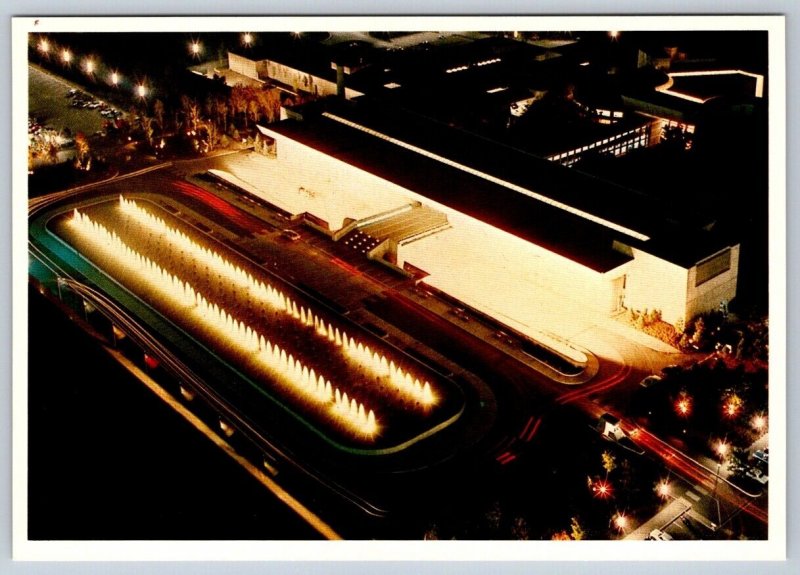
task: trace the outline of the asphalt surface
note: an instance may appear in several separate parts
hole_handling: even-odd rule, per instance
[[[35,117],[43,125],[50,125],[57,130],[63,131],[66,127],[74,134],[81,132],[89,136],[102,129],[104,119],[96,109],[74,108],[70,106],[72,99],[65,97],[68,90],[80,87],[61,78],[52,75],[37,66],[28,65],[29,78],[28,82],[29,98],[29,116]]]

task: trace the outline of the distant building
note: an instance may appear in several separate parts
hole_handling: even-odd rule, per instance
[[[334,61],[334,52],[322,46],[309,42],[303,42],[302,48],[289,46],[287,39],[277,35],[268,36],[265,46],[228,52],[228,68],[234,72],[258,81],[276,84],[294,92],[301,91],[317,97],[335,96],[341,92],[344,97],[349,99],[361,95],[359,91],[344,86],[342,75],[350,73],[357,68],[352,65],[344,65],[340,62]]]

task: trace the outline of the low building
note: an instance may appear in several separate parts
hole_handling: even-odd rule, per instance
[[[320,44],[309,42],[298,43],[294,48],[289,44],[293,41],[285,35],[273,34],[265,37],[265,45],[253,48],[243,48],[237,51],[228,51],[228,68],[237,74],[262,82],[268,82],[280,85],[296,93],[300,91],[318,97],[334,96],[340,93],[349,99],[362,94],[358,91],[344,86],[342,74],[348,74],[355,68],[337,61],[334,53]]]
[[[350,232],[419,205],[444,215],[448,225],[437,224],[436,230],[406,238],[384,238],[370,248],[381,261],[397,268],[422,272],[427,283],[521,331],[532,325],[566,335],[588,321],[609,316],[626,308],[660,311],[663,319],[675,325],[736,297],[739,243],[703,229],[688,229],[671,220],[663,206],[636,193],[577,173],[523,152],[459,133],[412,115],[380,114],[365,104],[354,106],[336,103],[320,113],[306,112],[303,120],[289,120],[259,130],[274,142],[272,159],[263,158],[264,177],[270,180],[270,201],[295,213],[308,213],[315,225],[337,239]]]

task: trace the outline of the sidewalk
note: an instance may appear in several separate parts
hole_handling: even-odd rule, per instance
[[[682,497],[675,499],[655,515],[632,531],[623,538],[625,540],[644,540],[652,530],[657,529],[663,530],[680,517],[691,510],[692,504],[687,501]]]
[[[599,324],[611,331],[638,344],[658,352],[668,354],[681,354],[681,351],[666,343],[652,336],[611,317],[600,323]]]

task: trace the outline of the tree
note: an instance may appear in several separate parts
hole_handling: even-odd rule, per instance
[[[76,152],[75,167],[79,169],[88,171],[91,167],[91,155],[88,140],[82,132],[78,132],[75,137],[75,146]]]
[[[214,110],[214,97],[210,95],[205,99],[204,104],[203,111],[206,117],[210,118]]]
[[[31,172],[34,167],[35,161],[38,157],[39,153],[38,152],[33,145],[28,145],[28,171]]]
[[[514,539],[521,540],[529,540],[529,528],[526,521],[524,517],[518,516],[513,520],[511,528],[511,534]]]
[[[207,151],[212,151],[216,144],[219,136],[217,126],[212,122],[203,122],[199,128],[198,134],[207,144]]]
[[[606,475],[610,474],[616,467],[616,461],[615,457],[612,453],[608,451],[604,451],[601,455],[603,464],[603,468],[606,470]]]
[[[690,340],[691,344],[698,346],[701,346],[705,335],[705,321],[701,315],[695,320],[694,325],[694,332]]]
[[[580,524],[577,517],[571,517],[571,530],[570,535],[571,539],[576,540],[580,540],[584,539],[585,535],[585,531]]]
[[[271,123],[279,119],[281,103],[279,90],[275,89],[268,89],[258,93],[259,102],[264,113],[264,118],[267,123]]]
[[[159,99],[155,99],[153,107],[153,111],[154,117],[159,129],[160,134],[164,132],[164,121],[165,111],[163,102]]]
[[[244,116],[244,127],[247,128],[247,99],[245,90],[240,84],[232,88],[230,95],[230,104],[234,114],[238,114],[242,113]]]
[[[50,141],[45,147],[47,161],[53,164],[58,163],[58,155],[60,148],[58,144],[54,141]]]
[[[190,98],[183,96],[181,100],[187,131],[196,132],[200,118],[200,110],[197,102]]]
[[[220,98],[215,100],[215,109],[217,116],[217,123],[219,124],[221,118],[222,128],[222,133],[227,133],[227,119],[229,108],[227,103],[224,99]]]
[[[432,523],[428,529],[424,532],[423,539],[426,540],[439,540],[438,528],[436,523]]]
[[[254,123],[258,123],[261,116],[261,110],[258,99],[250,99],[247,104],[247,110],[252,118]]]
[[[494,501],[486,514],[486,522],[489,529],[493,534],[499,531],[503,515],[502,514],[502,510],[499,501]]]
[[[148,116],[142,116],[140,121],[141,127],[148,145],[152,147],[153,145],[153,137],[154,133],[153,124],[153,119]]]

